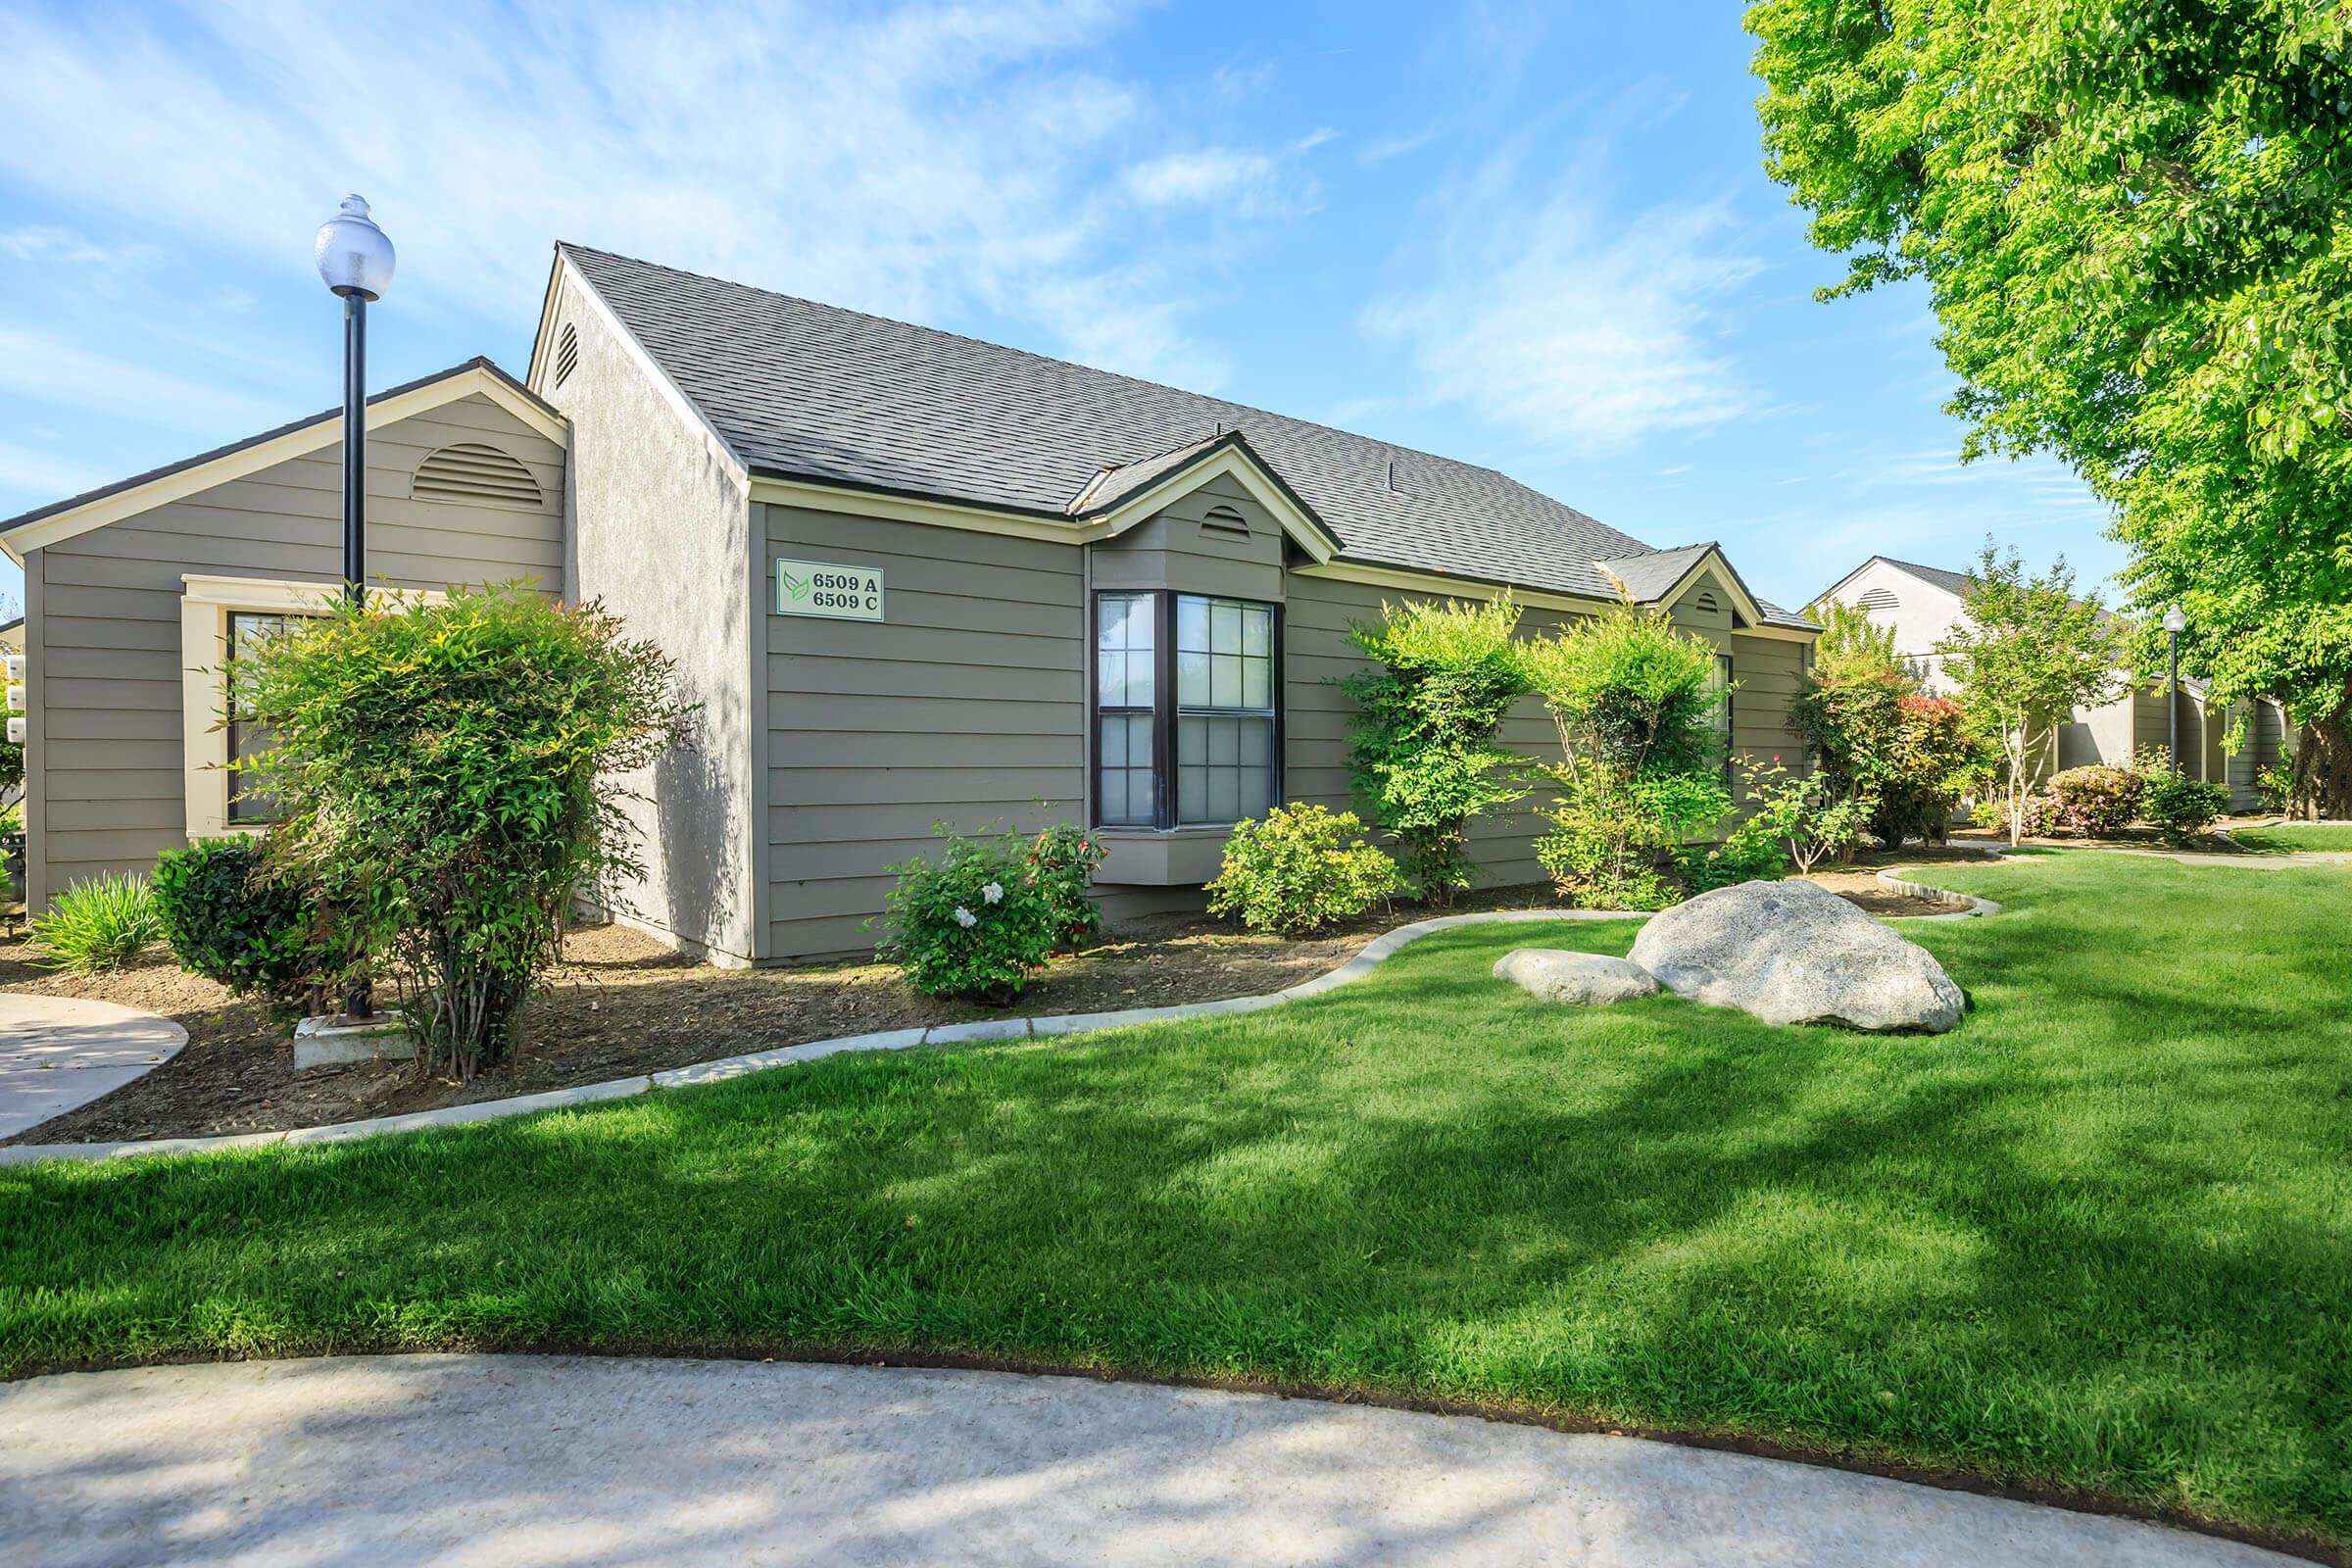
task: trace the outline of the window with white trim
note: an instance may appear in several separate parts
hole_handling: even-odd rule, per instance
[[[1093,736],[1097,825],[1164,828],[1225,825],[1262,814],[1280,799],[1280,610],[1273,605],[1224,597],[1153,591],[1105,593],[1096,596]]]
[[[265,774],[236,765],[272,750],[276,739],[267,726],[239,711],[231,702],[226,718],[227,777],[226,823],[232,826],[268,826],[279,816],[279,799]],[[293,613],[229,611],[226,614],[226,667],[233,673],[224,683],[234,692],[233,670],[236,662],[270,640],[286,635],[310,617]]]

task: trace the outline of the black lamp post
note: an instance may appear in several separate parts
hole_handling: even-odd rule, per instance
[[[369,218],[368,203],[357,194],[345,197],[338,215],[319,227],[315,244],[315,263],[323,281],[344,302],[343,518],[343,573],[346,595],[355,604],[364,600],[366,568],[365,538],[365,355],[367,303],[379,299],[392,278],[396,256],[391,242]],[[344,998],[344,1018],[362,1021],[372,1016],[372,987],[362,963]]]
[[[396,259],[392,243],[369,218],[368,203],[356,194],[342,201],[340,213],[319,228],[314,249],[318,270],[331,291],[344,300],[345,362],[343,434],[344,479],[344,576],[347,594],[355,603],[365,595],[365,352],[367,304],[380,298],[392,278]]]
[[[2181,771],[2180,762],[2179,713],[2179,640],[2187,623],[2184,612],[2177,606],[2167,610],[2163,622],[2169,641],[2168,712],[2168,745],[2172,769],[2176,775]]]

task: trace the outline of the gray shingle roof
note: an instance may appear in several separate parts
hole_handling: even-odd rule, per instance
[[[1237,429],[1253,453],[1342,543],[1342,559],[1589,597],[1616,596],[1596,563],[1652,556],[1650,547],[1497,472],[1272,413],[1007,348],[575,246],[559,249],[747,466],[756,471],[1063,517],[1098,507],[1113,487],[1128,493]],[[1776,624],[1806,626],[1800,617],[1767,607]]]
[[[1881,557],[1887,564],[1920,579],[1964,597],[1974,589],[1976,579],[1972,574]]]

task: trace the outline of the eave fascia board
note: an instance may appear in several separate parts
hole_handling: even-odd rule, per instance
[[[601,293],[587,273],[564,269],[565,274],[575,277],[577,294],[600,318],[661,394],[691,428],[701,432],[740,487],[749,488],[753,477],[750,466],[701,409],[658,362]],[[534,375],[542,356],[540,347],[534,346]],[[564,259],[559,247],[559,263]]]
[[[556,248],[543,299],[530,359],[526,368],[525,384],[536,394],[545,397],[543,372],[548,353],[549,334],[562,283],[568,270],[566,258],[560,243]]]
[[[0,550],[21,566],[29,551],[45,548],[333,445],[341,440],[342,416],[327,414],[269,440],[229,450],[215,458],[170,470],[143,484],[99,497],[72,510],[50,514],[0,535]],[[470,366],[405,392],[366,404],[363,428],[370,432],[476,393],[486,396],[560,448],[569,449],[569,428],[560,416],[551,416],[537,399],[482,368]]]
[[[1218,477],[1233,476],[1276,519],[1282,530],[1319,565],[1332,560],[1340,553],[1340,544],[1319,519],[1247,445],[1246,437],[1238,436],[1230,443],[1208,448],[1199,457],[1108,509],[1085,518],[1091,537],[1113,537],[1148,519],[1175,501]]]
[[[1653,602],[1659,610],[1669,612],[1683,598],[1694,590],[1705,567],[1712,564],[1721,566],[1720,578],[1735,596],[1737,607],[1748,621],[1747,630],[1767,624],[1764,612],[1718,546],[1710,544],[1669,590]]]

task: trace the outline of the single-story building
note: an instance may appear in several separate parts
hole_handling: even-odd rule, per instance
[[[1497,472],[1205,396],[587,249],[558,246],[527,378],[519,384],[482,360],[376,396],[368,407],[368,571],[407,590],[523,578],[573,600],[600,599],[678,659],[700,734],[631,784],[648,873],[615,915],[722,964],[762,963],[869,948],[893,864],[931,850],[933,824],[1028,830],[1061,819],[1099,827],[1110,850],[1098,886],[1111,917],[1198,906],[1234,822],[1286,800],[1347,805],[1348,626],[1402,599],[1515,597],[1533,630],[1630,597],[1716,644],[1728,681],[1727,752],[1794,753],[1787,708],[1817,629],[1752,595],[1716,544],[1656,550]],[[31,906],[95,871],[137,869],[187,838],[256,829],[267,803],[236,798],[220,765],[248,738],[220,720],[220,668],[245,631],[317,606],[338,580],[340,427],[329,413],[0,524],[0,546],[25,567]],[[1489,880],[1537,881],[1531,809],[1479,824],[1474,849]],[[1511,713],[1502,739],[1529,753],[1553,749],[1552,726],[1531,699]]]
[[[1815,612],[1831,600],[1866,611],[1875,622],[1893,628],[1897,655],[1918,670],[1925,690],[1955,696],[1959,683],[1946,672],[1940,646],[1966,619],[1965,600],[1976,580],[1968,573],[1875,556],[1811,602]],[[2178,704],[2182,772],[2228,785],[2233,810],[2258,805],[2257,774],[2277,761],[2289,730],[2282,705],[2265,698],[2210,711],[2204,684],[2183,678]],[[2171,707],[2166,680],[2145,681],[2119,671],[2120,692],[2100,708],[2077,708],[2072,720],[2059,728],[2047,766],[2053,771],[2093,764],[2125,765],[2144,752],[2165,750],[2169,743]],[[2242,730],[2243,743],[2232,753],[2227,743],[2233,726]]]

